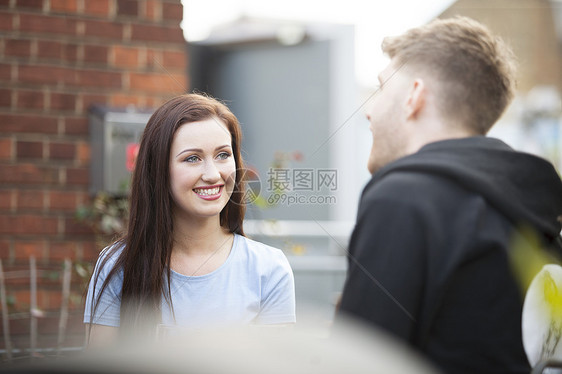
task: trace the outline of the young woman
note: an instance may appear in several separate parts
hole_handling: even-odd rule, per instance
[[[244,189],[240,126],[236,118],[226,106],[214,99],[196,94],[187,94],[172,99],[159,108],[151,117],[144,131],[132,179],[129,225],[123,237],[101,253],[90,282],[84,318],[88,330],[90,343],[106,342],[123,330],[136,331],[143,328],[154,331],[157,325],[178,326],[190,328],[213,327],[228,324],[287,324],[295,322],[295,301],[293,273],[282,251],[244,237],[243,222],[245,207],[242,200]]]

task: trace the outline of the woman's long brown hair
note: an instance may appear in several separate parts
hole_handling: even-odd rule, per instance
[[[243,202],[244,182],[244,167],[240,148],[242,134],[238,120],[225,105],[215,99],[198,94],[186,94],[171,99],[156,110],[149,120],[142,136],[138,155],[132,178],[128,227],[124,235],[111,246],[108,255],[102,256],[96,272],[92,276],[94,285],[91,309],[90,329],[98,308],[101,296],[114,276],[122,269],[123,277],[120,317],[121,326],[126,330],[147,327],[154,328],[155,324],[161,321],[161,308],[162,296],[173,310],[170,289],[170,262],[174,231],[172,215],[173,202],[170,187],[170,174],[169,170],[170,150],[174,135],[181,125],[213,118],[220,119],[226,124],[231,136],[233,154],[237,170],[234,189],[231,198],[220,214],[220,224],[233,233],[244,235],[243,226],[245,207]],[[97,297],[95,290],[100,272],[114,252],[122,250],[104,282]]]

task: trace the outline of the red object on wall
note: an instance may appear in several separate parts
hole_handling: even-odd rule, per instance
[[[140,145],[137,143],[131,143],[127,145],[126,152],[126,164],[127,170],[131,171],[131,173],[134,169],[139,150]]]

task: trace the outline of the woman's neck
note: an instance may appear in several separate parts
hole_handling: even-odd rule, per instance
[[[234,237],[232,233],[220,226],[219,216],[206,219],[186,220],[174,219],[174,241],[171,254],[170,265],[171,269],[177,272],[188,276],[203,275],[210,273],[217,269],[225,262],[229,255],[233,244]]]
[[[220,217],[216,216],[203,219],[186,219],[176,218],[174,221],[174,240],[173,251],[178,251],[182,252],[186,255],[203,255],[207,253],[212,253],[217,250],[217,246],[221,246],[231,235],[228,231],[220,225]]]

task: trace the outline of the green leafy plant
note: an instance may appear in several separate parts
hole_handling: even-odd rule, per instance
[[[99,192],[93,199],[90,204],[79,207],[76,212],[76,216],[79,221],[83,222],[92,227],[95,233],[104,236],[112,236],[123,231],[126,226],[129,210],[128,199],[125,197],[113,196],[105,192]]]

